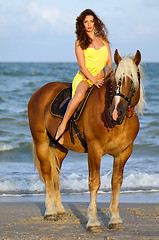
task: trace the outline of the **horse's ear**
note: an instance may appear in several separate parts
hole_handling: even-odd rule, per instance
[[[141,60],[141,54],[139,50],[137,50],[135,55],[134,60],[135,64],[138,66]]]
[[[118,65],[122,58],[120,56],[117,49],[116,48],[114,55],[114,61],[116,64],[117,65]]]

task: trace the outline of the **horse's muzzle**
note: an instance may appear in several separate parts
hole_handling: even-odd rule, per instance
[[[111,121],[113,124],[114,125],[118,125],[122,124],[123,121],[125,117],[127,106],[124,105],[126,104],[120,104],[116,107],[118,108],[116,108],[112,106],[110,107],[109,112],[110,117]]]

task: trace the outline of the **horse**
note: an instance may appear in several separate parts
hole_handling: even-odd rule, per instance
[[[31,97],[28,104],[28,114],[30,129],[33,140],[33,150],[35,167],[37,167],[40,178],[44,181],[46,189],[46,199],[45,204],[46,210],[44,216],[45,219],[53,220],[66,212],[62,204],[60,192],[60,183],[59,176],[62,163],[69,150],[75,151],[81,153],[88,152],[89,182],[90,200],[87,213],[88,217],[88,221],[86,227],[88,231],[93,231],[100,228],[100,222],[97,216],[97,193],[100,186],[100,172],[101,156],[108,154],[113,156],[113,170],[111,184],[112,187],[111,200],[109,208],[109,214],[110,220],[108,224],[109,228],[113,229],[117,229],[123,226],[121,218],[119,214],[119,194],[123,179],[123,174],[124,166],[133,151],[133,143],[139,131],[139,123],[138,114],[142,113],[144,102],[144,97],[143,76],[142,67],[139,65],[141,60],[141,52],[137,50],[135,56],[129,55],[121,58],[116,48],[114,55],[115,66],[107,75],[101,88],[94,87],[91,93],[80,118],[77,123],[81,133],[87,144],[87,151],[81,144],[74,132],[74,145],[71,141],[68,130],[64,135],[64,142],[62,147],[58,142],[53,143],[52,140],[55,137],[57,129],[62,119],[50,114],[50,107],[52,100],[62,89],[70,86],[70,83],[52,82],[48,83],[35,92]],[[137,114],[136,110],[137,105]]]

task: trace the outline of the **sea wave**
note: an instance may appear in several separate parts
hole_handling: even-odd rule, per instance
[[[1,152],[6,151],[7,151],[15,149],[19,147],[18,145],[14,145],[10,143],[8,143],[0,142],[0,151],[3,151]]]
[[[0,195],[7,194],[11,195],[18,194],[45,194],[45,186],[43,182],[39,178],[37,172],[31,172],[29,175],[28,170],[31,168],[27,168],[25,172],[21,173],[15,172],[19,169],[15,169],[12,175],[7,175],[0,179]],[[154,174],[140,173],[134,174],[132,173],[124,178],[123,183],[121,190],[121,193],[129,193],[158,192],[159,190],[159,174]],[[77,174],[74,173],[61,179],[61,192],[67,194],[65,193],[72,194],[86,194],[89,192],[88,183],[88,179]],[[101,186],[99,190],[99,194],[110,193],[111,191],[111,176],[105,175],[101,176]]]
[[[147,188],[151,188],[155,187],[158,188],[159,186],[159,174],[155,174],[141,173],[133,174],[133,173],[128,176],[124,178],[123,185],[122,187],[125,188],[139,188],[143,187],[142,188],[146,187]]]
[[[14,171],[14,175],[16,173],[16,177],[11,178],[11,176],[7,176],[7,173],[5,178],[1,178],[0,181],[0,194],[29,194],[40,193],[45,192],[45,187],[43,183],[42,183],[37,175],[31,175],[23,173],[23,178]]]
[[[0,142],[0,151],[1,153],[9,151],[13,153],[13,152],[17,151],[17,154],[21,152],[31,155],[31,156],[33,160],[32,151],[32,147],[31,138],[26,141],[26,140],[24,141],[25,134],[21,134],[21,138],[23,138],[17,143],[12,143],[8,141],[4,141]]]
[[[159,188],[159,174],[138,173],[137,174],[131,173],[133,174],[127,175],[129,176],[124,177],[122,187],[121,189],[124,190],[131,189],[131,191],[136,191],[140,190],[144,191],[144,190],[148,191],[152,189],[158,190]],[[86,178],[81,178],[78,174],[72,173],[67,179],[62,182],[62,190],[65,191],[76,191],[76,192],[88,190],[88,179]],[[101,185],[100,190],[102,190],[105,192],[109,191],[111,188],[111,176],[108,174],[104,174],[106,175],[101,176]]]
[[[45,193],[39,194],[34,194],[36,193],[32,194],[7,194],[3,193],[5,194],[0,194],[0,197],[38,197],[45,196]]]

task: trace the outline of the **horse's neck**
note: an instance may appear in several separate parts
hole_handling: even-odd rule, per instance
[[[107,108],[109,108],[110,102],[110,94],[111,80],[110,75],[109,77],[105,79],[105,83],[103,85],[100,89],[97,89],[99,97],[100,107],[101,108],[103,108],[102,111]]]
[[[98,104],[100,109],[103,108],[102,112],[105,108],[109,108],[110,102],[110,93],[111,83],[114,79],[113,69],[112,69],[105,78],[104,81],[104,83],[102,87],[100,88],[95,87],[92,93],[91,93],[93,101],[94,101],[94,99],[96,100],[95,105]],[[94,105],[93,104],[90,106],[94,108]]]
[[[105,82],[109,80],[111,77],[112,79],[112,77],[114,74],[113,75],[114,69],[111,69],[108,73],[104,79]]]

